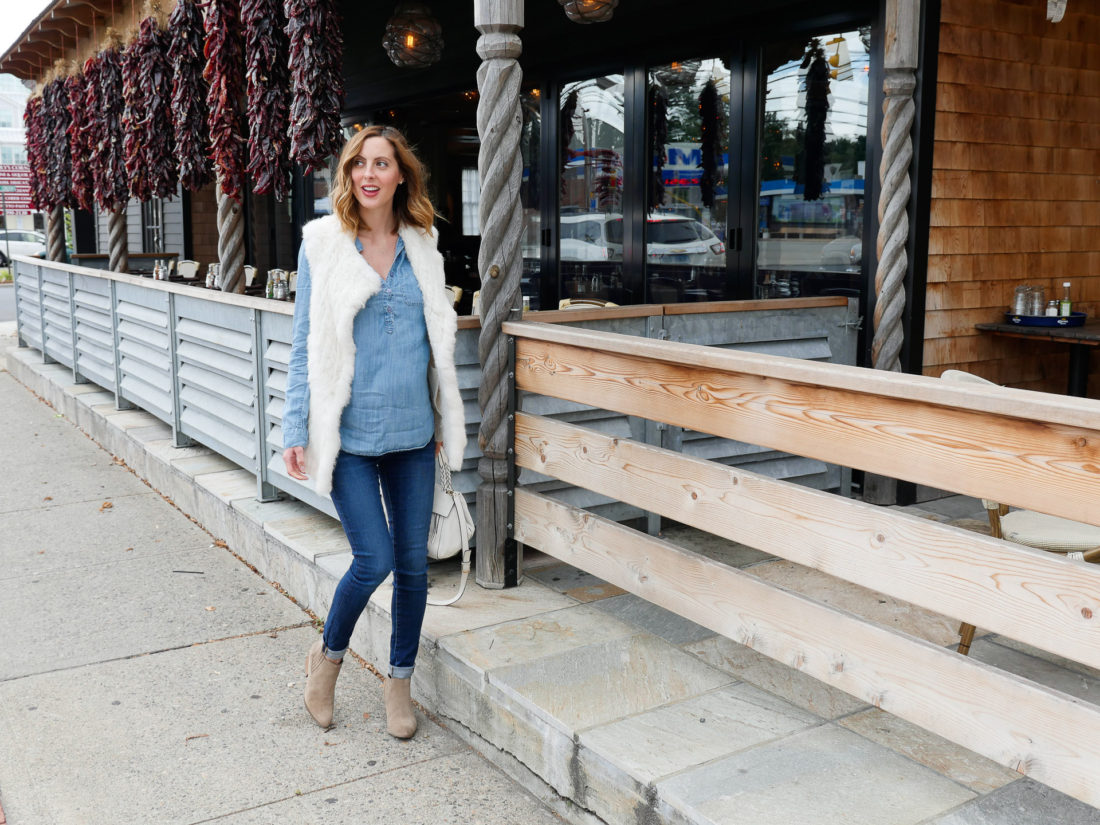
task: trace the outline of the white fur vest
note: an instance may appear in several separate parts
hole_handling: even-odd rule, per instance
[[[311,278],[310,330],[307,345],[308,380],[310,392],[309,417],[309,443],[305,451],[305,466],[319,495],[327,495],[331,489],[331,476],[340,447],[339,426],[343,410],[350,399],[355,357],[352,321],[368,300],[381,289],[382,279],[357,251],[353,235],[345,230],[334,215],[313,220],[303,228],[303,240]],[[436,419],[436,439],[443,442],[446,461],[454,471],[461,467],[466,441],[465,424],[454,359],[457,318],[446,289],[442,257],[436,248],[437,234],[404,225],[398,231],[422,294],[431,358],[428,380]]]

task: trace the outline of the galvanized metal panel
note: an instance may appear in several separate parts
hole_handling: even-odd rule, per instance
[[[223,374],[207,369],[192,361],[182,361],[179,370],[179,379],[181,386],[195,386],[235,404],[245,415],[255,408],[255,393],[252,385],[228,377]]]
[[[208,371],[217,372],[228,377],[251,385],[254,371],[250,359],[243,358],[236,354],[231,354],[219,349],[208,347],[193,340],[177,340],[177,356],[181,364],[193,363]]]
[[[145,358],[134,358],[127,355],[125,351],[121,351],[120,366],[124,376],[131,375],[136,377],[147,384],[156,392],[159,404],[163,405],[170,404],[172,377],[170,372],[150,363]],[[167,403],[164,399],[168,399]]]
[[[181,430],[187,435],[215,450],[246,469],[254,468],[256,461],[253,441],[250,435],[244,434],[237,428],[229,426],[199,406],[187,405],[181,413]]]

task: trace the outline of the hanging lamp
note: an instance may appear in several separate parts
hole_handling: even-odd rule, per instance
[[[619,0],[558,0],[564,9],[566,15],[571,21],[584,24],[609,21],[612,17],[614,10],[618,4]]]
[[[440,59],[444,44],[441,26],[426,4],[418,2],[399,2],[387,23],[383,40],[383,46],[388,56],[395,65],[408,68],[422,68],[432,65]]]

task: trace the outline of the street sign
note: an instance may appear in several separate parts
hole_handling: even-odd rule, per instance
[[[38,211],[32,207],[31,202],[32,198],[29,166],[25,164],[0,164],[0,192],[3,196],[0,208],[4,214],[32,214]]]

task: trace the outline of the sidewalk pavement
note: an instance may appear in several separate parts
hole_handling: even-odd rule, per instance
[[[377,687],[364,669],[338,686],[338,729],[327,736],[308,726],[300,709],[301,655],[313,630],[268,586],[212,543],[214,536],[303,605],[323,616],[349,553],[337,522],[295,501],[257,503],[255,477],[204,448],[171,448],[167,427],[143,411],[115,411],[111,395],[90,384],[73,385],[71,372],[27,349],[8,354],[11,374],[55,406],[53,413],[0,373],[0,405],[39,425],[19,432],[8,452],[25,471],[3,502],[0,526],[19,546],[0,555],[0,572],[21,594],[9,620],[6,593],[0,609],[10,639],[36,639],[32,649],[0,654],[0,797],[13,820],[18,800],[68,798],[77,813],[45,822],[191,822],[279,799],[229,822],[255,822],[296,802],[332,823],[345,799],[329,777],[347,770],[347,788],[375,800],[375,768],[426,782],[400,754],[438,766],[457,743],[432,727],[403,750],[380,734]],[[470,585],[458,607],[428,609],[413,694],[454,733],[572,823],[632,825],[1100,825],[1100,812],[545,555],[526,557],[524,584],[503,592]],[[712,536],[667,524],[663,536],[769,581],[943,646],[957,641],[957,621]],[[1099,704],[1100,673],[980,631],[971,656]],[[509,804],[515,797],[460,769],[454,781],[470,793],[449,809],[466,821],[541,823],[546,811]],[[82,458],[49,451],[56,432],[76,433],[58,414],[66,416],[177,504],[178,529],[161,529],[161,516],[136,509],[150,490],[93,446]],[[384,585],[372,600],[352,640],[352,649],[374,664],[386,662],[390,595]],[[958,495],[907,509],[911,515],[981,529],[979,502]],[[72,534],[70,520],[89,559],[80,587],[63,573],[71,564],[47,565]],[[432,587],[440,596],[456,585],[457,564],[433,564]],[[113,819],[83,818],[77,807],[89,799],[127,809]],[[143,805],[118,801],[136,778],[154,784]],[[190,524],[179,511],[206,527],[199,544],[174,545]],[[59,603],[73,615],[65,625],[30,612]],[[140,818],[154,802],[193,814]],[[71,488],[91,473],[89,454],[114,475],[87,478],[77,494]],[[104,779],[78,779],[98,757],[108,766]],[[234,671],[252,658],[265,661],[253,678]],[[138,689],[114,682],[130,666]],[[394,817],[401,822],[421,821],[416,809]],[[40,515],[56,511],[66,521],[58,527]],[[120,532],[95,533],[90,527],[112,523]],[[282,822],[312,821],[295,809]],[[132,616],[149,622],[134,634]],[[10,768],[13,747],[22,769]],[[40,754],[24,742],[43,742]]]
[[[0,450],[5,468],[0,497],[0,822],[10,825],[105,825],[187,823],[465,823],[552,825],[562,821],[458,738],[422,713],[416,738],[404,743],[387,736],[379,678],[350,656],[339,683],[340,725],[326,733],[312,723],[302,705],[304,653],[318,632],[310,616],[63,417],[0,371]]]

